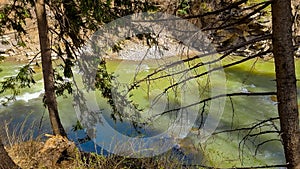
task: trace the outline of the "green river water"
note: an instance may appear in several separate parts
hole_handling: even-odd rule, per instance
[[[196,163],[200,163],[217,167],[231,167],[243,165],[247,166],[281,164],[284,162],[284,157],[281,143],[278,141],[274,141],[264,144],[260,144],[269,139],[278,139],[278,134],[275,133],[267,134],[257,137],[253,136],[243,144],[239,144],[247,132],[243,131],[217,134],[209,138],[206,142],[199,145],[197,139],[197,127],[193,127],[193,132],[186,137],[179,140],[177,144],[181,147],[184,154],[188,154]],[[10,133],[18,134],[22,133],[26,141],[26,134],[30,135],[30,131],[36,135],[51,131],[47,117],[47,111],[43,105],[42,101],[43,85],[41,78],[40,68],[35,67],[36,72],[35,79],[37,84],[27,89],[22,89],[20,94],[13,103],[8,104],[8,106],[1,106],[0,113],[0,119],[4,126],[8,126]],[[220,118],[220,123],[215,131],[221,131],[226,129],[247,127],[251,124],[267,119],[278,116],[277,113],[276,101],[274,96],[234,96],[236,97],[227,98],[223,114]],[[266,61],[259,59],[257,60],[251,60],[241,64],[225,69],[227,91],[223,93],[250,92],[265,92],[276,91],[273,59]],[[120,81],[125,80],[129,77],[133,77],[138,64],[140,67],[141,76],[145,75],[153,70],[152,65],[154,61],[144,63],[140,66],[140,62],[134,61],[107,60],[107,65],[109,72],[115,72],[122,67],[118,77]],[[72,104],[72,96],[68,95],[65,97],[62,96],[58,98],[59,108],[61,119],[64,126],[72,139],[82,134],[71,131],[76,123],[77,119],[75,111]],[[169,82],[162,80],[152,84],[153,88],[151,92],[144,90],[147,86],[141,84],[141,90],[132,93],[133,99],[138,103],[140,107],[145,107],[149,106],[149,99],[153,93],[161,91]],[[0,66],[3,70],[0,74],[0,79],[16,74],[22,63],[12,62],[2,62]],[[128,123],[120,123],[116,124],[108,117],[111,110],[105,99],[101,98],[98,101],[100,106],[111,125],[115,125],[116,129],[123,130],[128,127]],[[300,59],[296,60],[296,71],[298,80],[300,76]],[[92,144],[82,144],[83,148],[87,151],[93,151],[94,148]],[[223,64],[229,63],[242,58],[235,57],[224,59]],[[158,124],[162,126],[155,129],[158,131],[166,128],[163,117]],[[22,125],[25,119],[26,119],[24,132],[18,130]],[[298,81],[298,99],[300,102],[300,81]],[[264,130],[270,128],[271,124],[269,123],[260,129]],[[3,93],[0,97],[2,99],[10,93]],[[255,156],[255,152],[257,145],[259,148]],[[252,134],[259,132],[257,128]],[[278,120],[273,122],[278,125]],[[204,92],[203,97],[207,96]],[[97,96],[101,97],[98,92]]]

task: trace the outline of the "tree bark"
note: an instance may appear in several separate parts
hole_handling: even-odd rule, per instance
[[[48,25],[46,17],[45,2],[44,0],[37,0],[35,5],[38,27],[40,46],[41,51],[42,63],[43,76],[45,93],[45,103],[48,109],[49,115],[50,120],[53,132],[55,135],[59,135],[66,136],[65,130],[64,129],[61,123],[58,111],[56,98],[55,91],[55,86],[54,73],[51,58],[51,52],[48,34]]]
[[[272,40],[273,46],[273,51],[275,62],[276,77],[277,87],[278,111],[280,119],[281,133],[281,137],[282,137],[285,155],[287,166],[288,164],[288,169],[300,168],[299,164],[300,164],[299,130],[299,122],[297,100],[297,92],[295,70],[294,58],[293,54],[292,31],[292,21],[291,4],[291,0],[273,0],[272,9],[272,14],[273,36]]]
[[[2,143],[1,136],[0,139],[0,169],[16,169],[21,168],[17,166],[8,154],[4,147],[4,145]]]

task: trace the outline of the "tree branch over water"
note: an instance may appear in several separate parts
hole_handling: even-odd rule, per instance
[[[168,77],[179,74],[188,72],[189,71],[200,67],[203,66],[215,63],[220,61],[238,49],[247,45],[248,45],[264,40],[271,39],[271,35],[267,33],[267,35],[262,36],[237,45],[232,47],[222,49],[218,52],[227,52],[217,59],[207,62],[203,63],[201,62],[187,69],[177,72],[153,78],[150,78],[157,74],[171,68],[184,63],[198,59],[199,59],[212,55],[217,54],[217,52],[213,52],[198,55],[191,57],[178,61],[172,62],[160,67],[153,72],[149,74],[145,77],[135,82],[129,87],[128,91],[130,91],[137,87],[140,83],[147,81],[152,81]],[[208,71],[189,78],[177,84],[172,85],[165,89],[165,92],[170,88],[185,82],[191,79],[197,78],[201,76],[203,76],[214,71],[233,66],[244,62],[249,60],[272,52],[270,49],[269,50],[261,52],[251,56],[247,57],[244,59],[222,66],[212,69]]]
[[[264,55],[271,52],[271,50],[268,50],[257,54],[250,57],[245,58],[241,60],[234,62],[231,63],[226,65],[214,68],[202,73],[189,77],[181,81],[171,85],[166,88],[165,88],[163,93],[165,93],[170,89],[186,82],[190,80],[195,79],[208,74],[212,72],[224,69],[232,66],[237,65],[239,64],[247,61],[262,55]]]
[[[171,112],[176,112],[180,110],[180,109],[184,109],[198,105],[202,103],[203,103],[216,99],[224,97],[241,96],[261,96],[272,95],[276,95],[276,92],[259,92],[255,93],[237,93],[223,94],[215,96],[208,98],[205,99],[198,102],[193,103],[189,105],[173,109],[165,111],[159,114],[156,114],[154,117],[160,116]]]

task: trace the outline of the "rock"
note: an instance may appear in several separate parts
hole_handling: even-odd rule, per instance
[[[1,54],[5,53],[7,49],[3,48],[0,47],[0,54]]]
[[[42,149],[37,152],[36,159],[36,167],[48,167],[50,168],[54,166],[58,165],[62,163],[62,161],[72,159],[76,157],[77,149],[75,143],[70,141],[65,137],[64,137],[57,135],[56,136],[52,135],[47,135],[45,136],[50,137],[45,143]]]
[[[10,55],[5,53],[1,53],[3,54],[0,54],[1,57],[9,57]]]

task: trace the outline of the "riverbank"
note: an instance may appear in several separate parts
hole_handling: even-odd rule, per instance
[[[136,158],[122,157],[114,155],[105,156],[100,154],[91,153],[85,152],[80,152],[76,147],[75,143],[68,140],[62,137],[58,136],[52,136],[46,141],[36,140],[32,140],[18,143],[6,148],[9,154],[13,161],[23,169],[28,169],[33,168],[37,169],[42,168],[71,169],[86,168],[111,169],[122,168],[143,168],[147,169],[168,168],[191,168],[186,166],[178,159],[169,154],[166,154],[162,156],[149,158]]]

